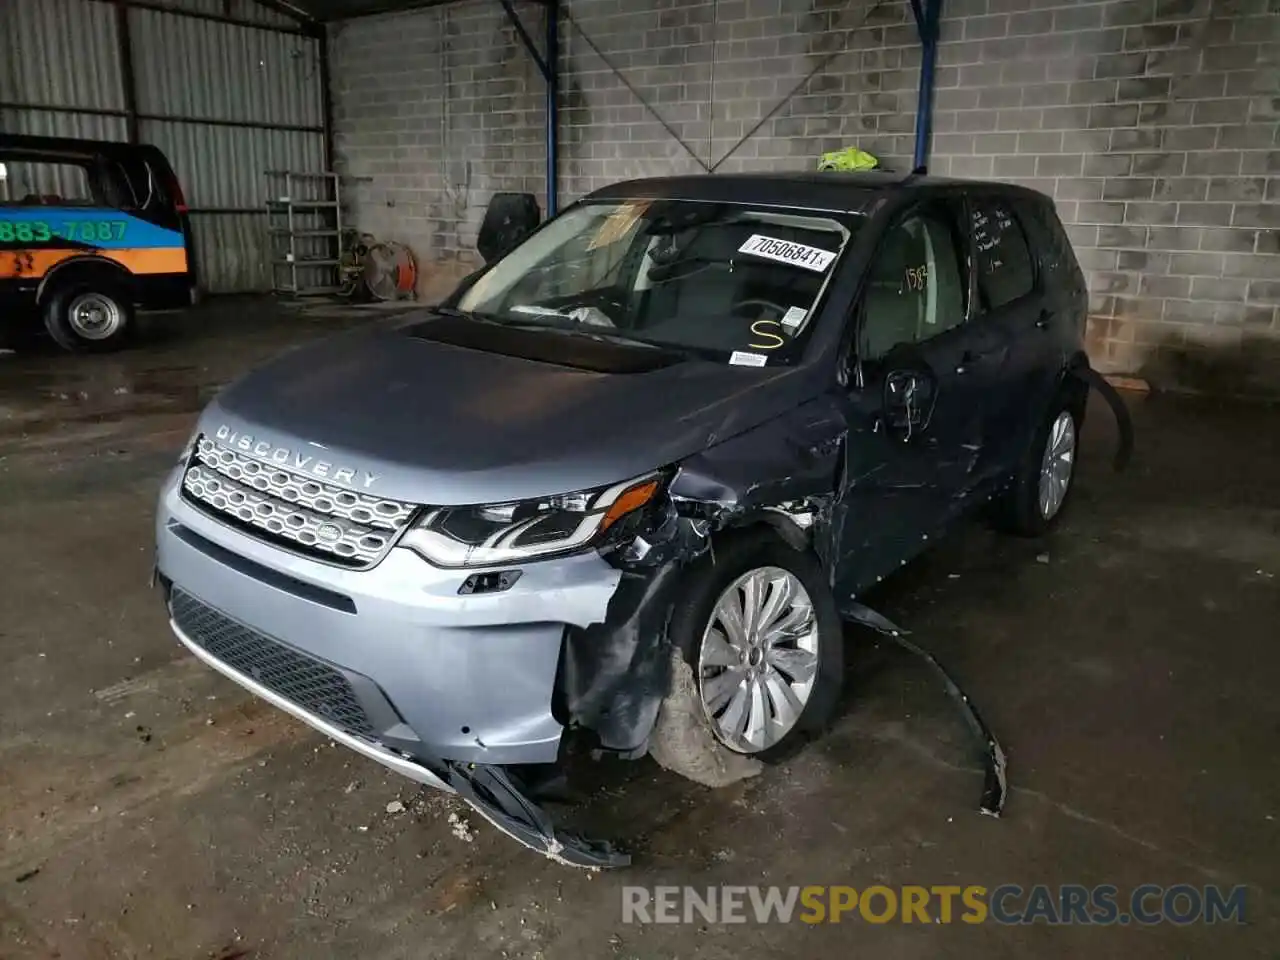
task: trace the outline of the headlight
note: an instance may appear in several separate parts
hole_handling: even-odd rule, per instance
[[[617,522],[650,502],[661,487],[661,477],[655,473],[608,487],[543,499],[501,504],[441,508],[431,511],[404,535],[401,544],[414,550],[434,565],[445,567],[484,567],[572,552],[601,539]]]

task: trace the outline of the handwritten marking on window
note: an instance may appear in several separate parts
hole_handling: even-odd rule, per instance
[[[756,350],[760,349],[771,350],[784,346],[787,341],[781,335],[770,330],[757,329],[763,325],[781,329],[781,324],[776,320],[760,319],[753,322],[751,326],[751,333],[757,337],[770,339],[777,342],[767,343],[751,342],[749,348]]]

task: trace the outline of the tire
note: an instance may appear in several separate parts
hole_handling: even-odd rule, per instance
[[[1070,501],[1077,473],[1079,437],[1083,419],[1083,405],[1073,401],[1064,393],[1051,405],[1006,490],[994,504],[995,526],[1004,532],[1023,537],[1037,537],[1045,535],[1059,523]],[[1059,451],[1051,457],[1057,463],[1056,474],[1066,485],[1055,495],[1050,497],[1042,486],[1042,476],[1053,450]],[[1062,456],[1064,452],[1070,457],[1063,474]]]
[[[827,580],[815,556],[790,547],[771,530],[755,529],[726,537],[693,570],[673,608],[669,634],[692,671],[698,708],[692,715],[706,724],[718,748],[773,764],[789,758],[828,726],[840,696],[843,679],[843,629]],[[704,637],[715,627],[722,637],[727,635],[718,623],[716,605],[726,593],[755,572],[765,581],[766,597],[771,596],[785,573],[805,591],[811,607],[813,631],[798,630],[804,644],[817,645],[811,657],[804,656],[801,640],[787,639],[772,646],[766,641],[757,646],[746,645],[746,659],[725,668],[718,663],[729,653],[712,639],[704,646]],[[718,703],[717,692],[740,687],[727,678],[745,674],[760,693],[759,710],[767,732],[755,745],[726,735],[722,722],[728,723],[730,709],[741,705],[733,695]],[[802,674],[811,664],[813,680],[806,691],[787,682],[787,669]],[[789,615],[802,616],[802,603],[778,610],[772,622],[781,624]],[[779,727],[785,718],[778,705],[794,710],[794,720],[785,730]],[[801,701],[798,712],[785,694],[788,690]],[[749,706],[743,724],[749,734],[753,719]]]
[[[134,307],[124,285],[95,277],[89,280],[74,280],[57,288],[44,304],[44,324],[53,340],[65,350],[78,353],[101,353],[120,349],[132,338],[135,328]]]

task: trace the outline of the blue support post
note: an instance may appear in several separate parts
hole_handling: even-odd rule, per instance
[[[498,0],[522,42],[544,78],[546,94],[546,177],[547,214],[549,218],[557,213],[558,125],[558,0],[543,0],[546,10],[545,55],[540,54],[534,41],[514,8],[512,0]]]
[[[558,21],[559,7],[558,0],[546,0],[546,71],[545,75],[546,89],[546,193],[548,218],[556,216],[558,205]]]
[[[943,0],[923,0],[924,6],[922,10],[921,0],[909,0],[916,20],[922,51],[922,57],[915,130],[914,168],[919,171],[926,167],[928,161],[934,90],[937,45]]]

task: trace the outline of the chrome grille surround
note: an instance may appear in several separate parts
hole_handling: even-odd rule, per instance
[[[265,539],[350,566],[368,568],[380,560],[408,524],[416,507],[411,504],[357,493],[285,469],[276,464],[253,458],[202,435],[196,442],[194,455],[186,470],[182,486],[187,497],[218,515],[266,534]]]

